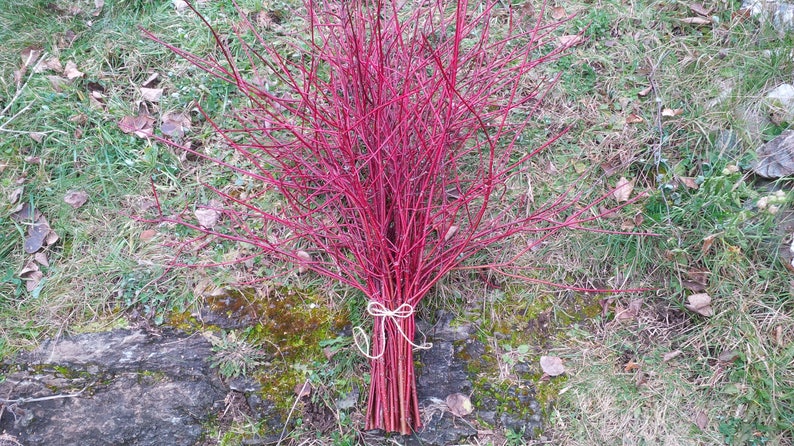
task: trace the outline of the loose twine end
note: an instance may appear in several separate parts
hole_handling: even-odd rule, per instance
[[[420,350],[424,350],[432,348],[432,343],[426,342],[419,344],[415,344],[406,334],[400,326],[398,319],[404,319],[413,315],[415,311],[414,307],[407,303],[403,303],[394,310],[390,310],[379,302],[374,301],[370,301],[367,307],[367,312],[374,317],[380,317],[385,319],[380,325],[380,332],[381,346],[380,353],[374,356],[369,353],[371,347],[370,339],[363,328],[359,326],[353,327],[353,341],[362,354],[369,359],[379,359],[385,354],[386,341],[385,332],[386,320],[391,320],[394,325],[402,337],[415,349]]]

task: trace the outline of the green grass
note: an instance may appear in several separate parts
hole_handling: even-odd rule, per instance
[[[567,379],[538,384],[547,416],[547,435],[556,444],[791,444],[794,421],[794,306],[790,273],[782,265],[779,250],[791,242],[791,227],[783,223],[791,202],[789,182],[764,183],[747,175],[756,147],[790,126],[770,114],[762,99],[767,91],[792,79],[794,39],[754,20],[733,19],[737,2],[714,5],[720,25],[695,27],[680,20],[695,15],[685,3],[646,1],[634,3],[572,1],[557,5],[576,16],[559,30],[559,35],[581,33],[588,39],[547,69],[563,73],[526,140],[542,139],[553,129],[571,124],[573,130],[537,161],[538,171],[532,182],[538,200],[587,172],[582,182],[598,195],[622,177],[635,180],[635,192],[649,195],[600,225],[604,228],[626,228],[657,233],[653,238],[584,233],[552,239],[525,262],[544,265],[541,278],[569,285],[652,289],[646,292],[590,296],[506,281],[511,293],[488,294],[477,277],[454,273],[440,285],[424,310],[458,310],[460,321],[475,322],[498,363],[505,345],[532,347],[521,359],[531,363],[547,352],[565,359]],[[230,87],[207,77],[139,33],[139,26],[202,56],[218,52],[210,34],[193,14],[175,11],[172,2],[148,0],[111,1],[94,17],[94,1],[42,1],[0,7],[0,109],[9,108],[0,119],[0,357],[34,346],[49,336],[119,325],[138,316],[162,324],[171,316],[194,310],[208,292],[264,271],[264,265],[167,271],[175,249],[163,243],[188,236],[182,228],[151,226],[132,217],[151,215],[151,178],[165,207],[173,211],[210,199],[200,183],[224,184],[227,175],[162,145],[122,133],[116,122],[144,107],[155,117],[166,111],[185,111],[194,118],[188,141],[200,142],[209,154],[227,153],[193,108],[194,100],[218,120],[241,101]],[[333,358],[294,363],[289,375],[308,378],[318,390],[314,403],[330,408],[338,418],[333,437],[311,440],[321,444],[353,444],[361,425],[358,408],[335,410],[337,398],[365,385],[362,363],[346,337],[328,345],[341,351]],[[50,266],[40,265],[44,279],[30,292],[18,274],[32,258],[21,249],[29,223],[10,218],[19,203],[29,203],[42,212],[61,240],[45,249]],[[73,61],[84,76],[55,88],[46,77],[56,72],[33,73],[30,66],[18,85],[13,74],[22,65],[21,51],[33,45],[62,62]],[[302,29],[291,2],[241,2],[249,17],[263,11],[280,22],[268,32],[277,46]],[[335,311],[359,322],[361,310],[345,292],[305,277],[289,277],[294,285],[327,293]],[[230,2],[205,2],[198,7],[225,36],[239,20]],[[211,429],[219,444],[232,444],[265,428],[258,423],[241,422]],[[705,318],[684,308],[696,280],[712,300],[715,315]],[[188,261],[228,260],[244,253],[246,248],[223,243],[208,251],[188,253]],[[159,103],[141,103],[140,85],[156,71],[164,93]],[[89,201],[76,210],[62,200],[68,190],[88,191]],[[776,215],[757,206],[758,200],[784,190]],[[621,322],[614,318],[636,298],[644,300],[638,315]],[[551,324],[542,332],[520,329],[547,315]],[[492,379],[511,379],[512,361],[505,361]],[[502,444],[525,441],[514,433],[502,433]],[[506,257],[518,243],[486,254]],[[17,203],[6,199],[19,186],[25,188]],[[683,110],[679,116],[662,117],[664,108]],[[598,300],[611,297],[602,316]],[[495,337],[499,330],[511,332],[509,340]],[[152,228],[157,232],[151,240],[140,235]],[[90,97],[101,86],[100,103]],[[698,188],[688,187],[681,178],[691,179]],[[310,435],[310,426],[293,434]],[[734,350],[728,362],[719,357]],[[643,122],[626,122],[630,114]]]

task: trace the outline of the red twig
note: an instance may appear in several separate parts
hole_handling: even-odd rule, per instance
[[[575,209],[579,196],[568,192],[525,216],[518,201],[510,199],[506,185],[532,168],[528,161],[560,136],[556,134],[545,144],[527,151],[518,140],[550,87],[526,87],[535,68],[556,58],[566,47],[542,51],[555,25],[538,24],[525,32],[518,32],[509,17],[508,34],[492,40],[494,11],[501,2],[486,0],[472,11],[465,0],[458,0],[452,9],[442,0],[407,11],[398,0],[340,0],[305,4],[310,36],[290,49],[298,56],[288,58],[257,33],[255,46],[239,39],[251,69],[280,83],[274,92],[246,80],[222,37],[212,31],[225,59],[220,61],[193,55],[144,32],[210,74],[234,84],[250,101],[250,107],[236,111],[237,127],[224,129],[206,117],[217,133],[247,161],[243,167],[184,148],[257,183],[263,192],[278,192],[286,207],[278,212],[262,209],[253,197],[240,198],[210,187],[227,204],[223,229],[203,228],[184,215],[161,220],[177,222],[214,237],[254,245],[275,258],[303,265],[318,273],[359,289],[387,313],[373,316],[371,379],[366,428],[409,433],[421,425],[412,356],[415,327],[413,310],[441,277],[489,246],[519,234],[542,233],[544,238],[564,228],[577,228],[605,214],[591,212],[607,195]],[[406,318],[388,315],[405,305],[412,310]],[[501,269],[509,265],[496,263],[469,267]],[[283,230],[279,236],[267,233],[274,226]],[[253,222],[265,222],[264,229],[254,229]],[[311,260],[298,253],[310,249]]]

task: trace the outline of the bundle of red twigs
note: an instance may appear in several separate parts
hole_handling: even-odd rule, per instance
[[[237,127],[214,129],[245,161],[245,167],[210,158],[219,165],[253,180],[262,194],[278,192],[285,206],[275,213],[259,205],[260,194],[241,196],[212,188],[227,204],[220,210],[227,224],[213,228],[202,227],[188,216],[165,217],[210,235],[255,245],[269,254],[361,290],[371,301],[367,309],[374,322],[370,341],[362,342],[372,366],[366,428],[409,433],[421,425],[414,373],[413,348],[426,346],[415,339],[415,308],[442,276],[463,264],[480,250],[517,234],[534,233],[535,244],[560,228],[576,227],[599,216],[599,199],[583,204],[567,194],[525,213],[526,203],[510,200],[506,185],[513,179],[528,174],[529,160],[559,135],[540,147],[526,148],[517,143],[551,82],[531,77],[534,68],[556,57],[565,47],[542,52],[555,26],[535,25],[520,31],[501,1],[485,0],[471,6],[465,1],[338,0],[306,3],[307,35],[275,43],[259,34],[251,22],[238,33],[254,33],[255,43],[239,34],[244,57],[233,58],[226,38],[213,31],[225,61],[197,56],[163,43],[202,69],[233,84],[250,99],[250,107],[236,111]],[[512,259],[496,264],[465,266],[499,269],[510,264]],[[498,40],[491,36],[494,22],[503,28]],[[518,251],[514,259],[533,249],[534,244]]]

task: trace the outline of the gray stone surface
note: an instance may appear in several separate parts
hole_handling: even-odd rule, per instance
[[[200,336],[188,336],[171,331],[155,333],[136,330],[118,330],[110,332],[87,334],[45,342],[33,352],[21,354],[10,363],[4,364],[6,379],[0,385],[0,397],[3,403],[0,431],[5,431],[26,446],[79,445],[85,446],[128,445],[144,446],[153,445],[187,446],[197,444],[202,433],[202,423],[212,414],[222,410],[226,391],[207,361],[211,353],[211,345]]]

